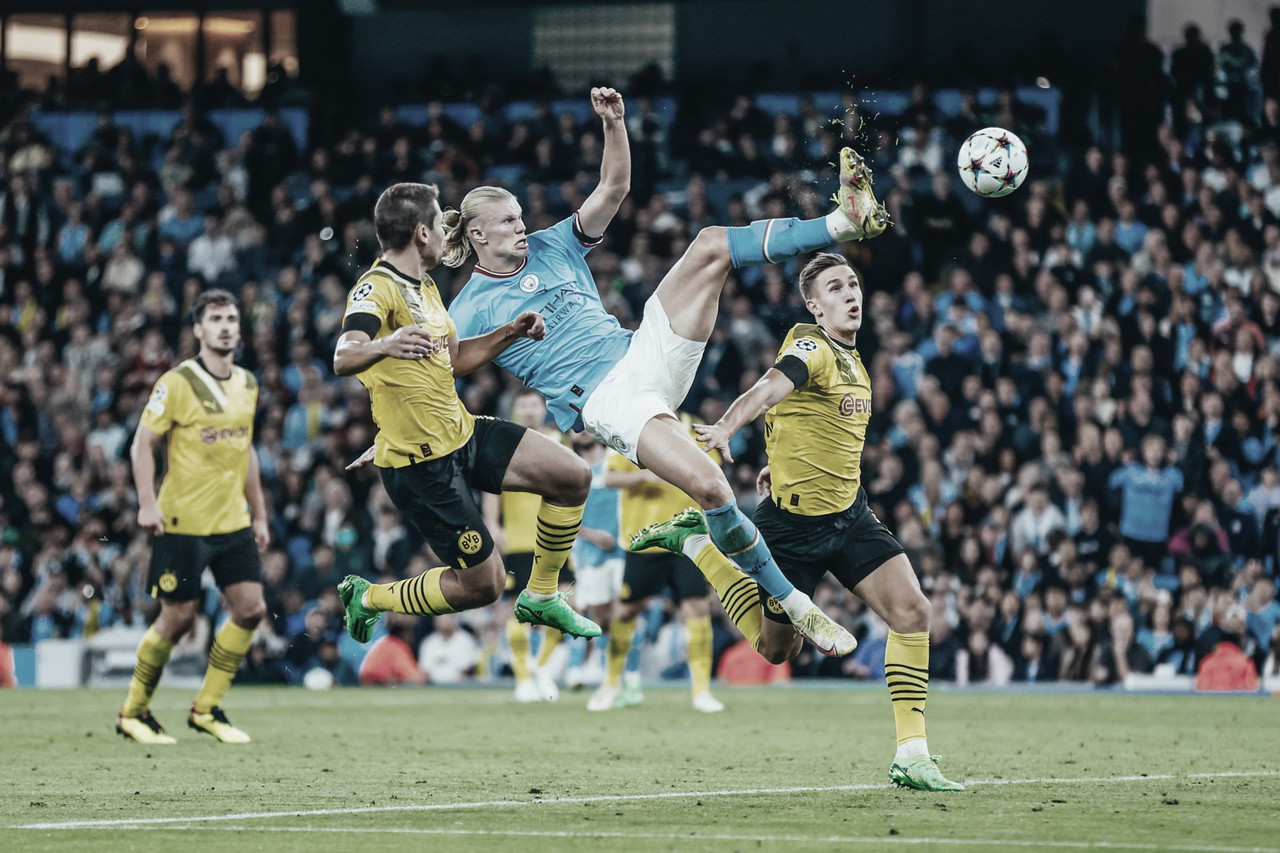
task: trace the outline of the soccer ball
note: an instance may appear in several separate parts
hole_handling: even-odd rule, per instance
[[[1010,194],[1022,184],[1028,174],[1028,160],[1026,147],[1017,135],[1007,130],[997,127],[988,127],[975,132],[966,139],[960,148],[957,160],[957,168],[966,187],[978,195],[987,198],[1001,197]]]
[[[333,687],[335,683],[335,679],[332,673],[328,670],[321,667],[314,667],[305,673],[303,679],[303,683],[306,688],[311,690],[320,691],[328,690]]]

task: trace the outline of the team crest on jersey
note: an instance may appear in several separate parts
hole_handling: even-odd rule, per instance
[[[540,281],[536,274],[530,273],[521,278],[518,285],[522,292],[531,293],[538,289]]]
[[[167,398],[167,387],[162,383],[157,383],[146,409],[157,415],[163,415],[165,408],[165,401]]]
[[[459,550],[468,555],[474,555],[481,549],[483,541],[481,536],[475,529],[467,529],[462,532],[457,541]]]
[[[778,603],[774,597],[770,596],[766,601],[766,605],[770,612],[776,615],[780,615],[784,613],[783,607]]]
[[[364,282],[356,287],[352,293],[350,298],[352,302],[358,302],[367,298],[372,293],[374,286],[372,282]]]
[[[619,452],[625,455],[629,451],[629,446],[623,438],[619,436],[613,436],[609,442],[610,446]]]
[[[177,588],[178,582],[177,576],[171,572],[166,572],[161,575],[158,583],[159,587],[163,592],[170,593],[174,592]]]

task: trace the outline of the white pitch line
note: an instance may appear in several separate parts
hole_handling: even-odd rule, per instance
[[[590,832],[424,828],[286,827],[231,826],[204,827],[190,825],[173,827],[138,827],[150,831],[177,829],[185,831],[217,831],[378,834],[438,836],[533,837],[582,839],[638,839],[702,842],[709,841],[749,841],[778,843],[883,844],[976,846],[989,847],[1015,847],[1105,850],[1163,851],[1187,851],[1205,853],[1280,853],[1280,848],[1260,847],[1178,845],[1104,841],[1094,842],[1000,839],[917,838],[897,836],[820,836],[622,832],[608,831]]]
[[[889,787],[881,782],[836,786],[811,786],[609,795],[551,798],[528,800],[497,800],[455,803],[413,804],[285,811],[259,812],[200,816],[91,820],[13,825],[12,829],[51,830],[114,827],[135,827],[280,818],[399,812],[444,811],[539,805],[576,805],[604,802],[634,802],[678,799],[885,790]],[[1270,777],[1280,775],[1280,771],[1261,771],[1251,772],[1226,771],[1219,773],[1202,773],[1185,775],[1157,774],[1099,777],[963,780],[967,786],[1098,784],[1207,778]]]

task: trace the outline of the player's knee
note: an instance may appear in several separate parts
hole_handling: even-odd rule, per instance
[[[582,505],[586,501],[590,491],[592,476],[591,467],[582,459],[575,456],[573,466],[566,471],[565,482],[562,488],[563,493],[562,497],[568,505],[577,506]]]
[[[761,636],[758,652],[768,663],[775,665],[785,663],[797,654],[801,648],[797,638],[779,642],[772,642]]]
[[[265,602],[261,597],[255,601],[237,607],[232,614],[232,619],[237,625],[246,630],[254,630],[266,616],[267,610]]]
[[[714,474],[699,475],[687,491],[688,495],[696,500],[701,508],[705,510],[715,509],[736,501],[736,496],[724,475],[717,470]]]
[[[897,633],[911,633],[928,632],[930,624],[931,608],[928,599],[921,593],[917,592],[897,605],[891,614],[891,620],[889,627]]]
[[[701,229],[689,247],[686,254],[690,259],[701,265],[708,265],[721,262],[727,267],[731,263],[727,233],[727,229],[722,226],[709,226]]]

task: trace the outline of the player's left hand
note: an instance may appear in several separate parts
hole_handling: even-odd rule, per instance
[[[709,453],[713,450],[718,450],[726,462],[733,464],[734,460],[729,449],[729,441],[733,434],[719,423],[713,425],[695,424],[694,429],[697,434],[697,441],[704,445],[704,450]]]
[[[352,471],[357,469],[373,461],[375,454],[376,446],[370,446],[366,451],[346,466],[345,470]]]
[[[542,340],[547,332],[544,318],[536,312],[524,312],[518,316],[512,324],[516,337],[526,337],[536,341]]]
[[[593,109],[601,118],[608,120],[621,120],[625,114],[625,107],[622,95],[613,88],[605,87],[592,88],[590,95]]]
[[[254,538],[260,553],[266,553],[270,543],[270,531],[268,521],[264,518],[262,519],[254,519],[252,525]]]
[[[767,498],[771,493],[772,482],[770,466],[767,465],[762,468],[757,477],[756,486],[758,494]]]

